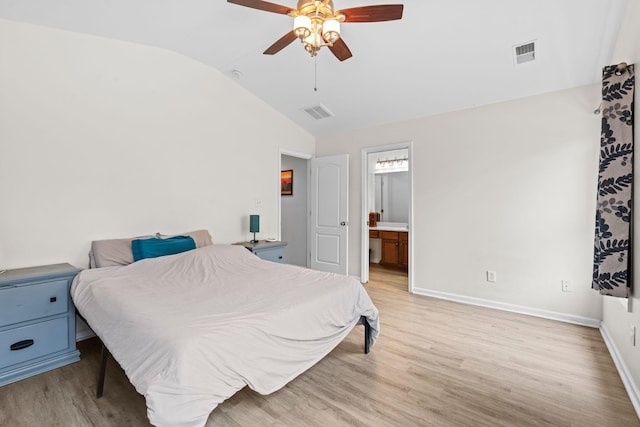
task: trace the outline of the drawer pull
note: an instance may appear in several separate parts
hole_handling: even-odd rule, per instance
[[[280,256],[277,258],[282,259],[283,259],[283,256]]]
[[[10,346],[10,351],[15,351],[27,348],[34,344],[34,340],[32,339],[26,339],[28,340],[23,340],[15,343]]]
[[[57,301],[57,297],[51,297],[50,300],[51,304],[52,303]]]

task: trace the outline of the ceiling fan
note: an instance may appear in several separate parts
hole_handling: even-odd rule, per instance
[[[263,53],[272,56],[297,39],[303,43],[306,50],[313,58],[321,48],[326,45],[341,62],[349,58],[353,55],[340,35],[340,23],[369,22],[376,22],[398,20],[402,18],[403,4],[375,5],[357,7],[334,11],[333,0],[298,0],[296,9],[260,0],[226,0],[230,3],[256,9],[290,16],[294,18],[294,28],[278,40]]]

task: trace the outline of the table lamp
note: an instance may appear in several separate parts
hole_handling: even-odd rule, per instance
[[[250,233],[251,231],[254,235],[254,239],[249,242],[252,243],[256,243],[260,242],[256,239],[256,233],[260,231],[259,224],[260,223],[259,219],[260,219],[259,215],[250,215]]]

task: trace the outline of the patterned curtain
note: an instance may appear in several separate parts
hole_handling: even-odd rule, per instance
[[[592,287],[604,295],[627,298],[631,292],[632,207],[633,161],[633,123],[634,69],[633,65],[625,67],[612,65],[603,68],[601,137],[595,234],[593,282]]]

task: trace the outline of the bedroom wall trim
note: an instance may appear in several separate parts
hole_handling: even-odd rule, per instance
[[[617,348],[614,341],[611,337],[605,324],[602,323],[600,330],[602,336],[625,388],[638,417],[640,418],[640,390],[637,385],[636,385],[624,360]]]
[[[460,295],[418,288],[414,288],[413,293],[419,295],[427,296],[461,303],[517,313],[538,317],[595,328],[600,328],[602,320],[579,316],[522,306]]]

